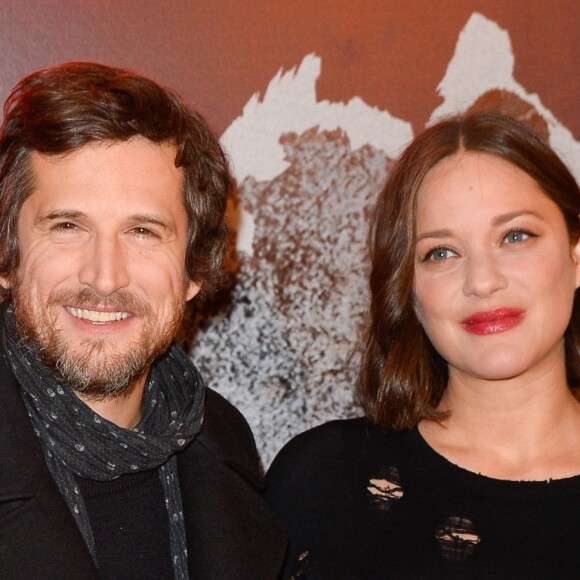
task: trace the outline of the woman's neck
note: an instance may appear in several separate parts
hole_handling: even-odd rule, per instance
[[[557,368],[532,376],[524,376],[502,381],[490,381],[450,374],[450,381],[439,408],[450,412],[449,418],[440,424],[424,420],[418,427],[427,443],[450,461],[468,470],[499,479],[518,480],[538,480],[567,477],[580,474],[580,406],[567,386],[564,369]]]

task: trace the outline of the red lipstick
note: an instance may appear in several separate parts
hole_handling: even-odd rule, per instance
[[[525,317],[525,313],[523,310],[511,308],[499,308],[491,311],[479,312],[473,314],[461,321],[463,328],[469,332],[478,335],[486,335],[504,332],[513,328],[521,323]]]

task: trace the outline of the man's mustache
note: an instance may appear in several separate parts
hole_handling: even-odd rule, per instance
[[[52,291],[47,301],[47,307],[65,305],[80,309],[93,310],[104,309],[118,311],[129,312],[141,317],[153,314],[151,306],[144,301],[137,298],[131,293],[125,290],[119,290],[108,296],[103,296],[90,287],[89,287],[77,291],[64,289]]]

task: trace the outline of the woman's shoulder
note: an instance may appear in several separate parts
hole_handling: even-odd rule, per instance
[[[359,463],[371,460],[374,456],[379,454],[383,457],[398,448],[401,432],[387,430],[375,425],[365,417],[352,419],[334,420],[310,429],[298,435],[289,441],[280,451],[274,460],[268,472],[268,479],[286,478],[287,474],[293,473],[298,466],[302,473],[308,470],[324,470],[332,466],[340,469],[340,465],[347,467],[354,462]]]
[[[359,417],[351,419],[343,419],[333,420],[319,425],[305,431],[294,437],[287,445],[308,445],[318,442],[322,443],[342,439],[360,438],[366,440],[376,438],[384,438],[395,432],[384,429],[374,424],[367,417]]]
[[[337,443],[346,444],[350,444],[361,440],[366,441],[387,436],[388,431],[384,430],[370,422],[367,418],[363,417],[358,418],[334,420],[317,426],[307,430],[297,435],[288,442],[282,449],[281,454],[304,451],[314,449],[320,450],[333,449]]]

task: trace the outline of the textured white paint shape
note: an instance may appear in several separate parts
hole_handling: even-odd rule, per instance
[[[386,113],[368,105],[358,97],[353,97],[347,104],[316,100],[316,82],[320,74],[320,58],[311,54],[304,57],[298,69],[294,68],[282,75],[282,68],[270,82],[263,99],[256,92],[248,101],[241,116],[234,120],[222,136],[222,142],[232,160],[235,177],[240,183],[250,175],[258,181],[270,181],[285,170],[288,165],[284,159],[284,151],[279,141],[282,134],[292,132],[300,134],[314,126],[322,130],[342,129],[348,136],[354,150],[368,143],[394,157],[413,137],[411,124],[397,119]],[[250,214],[242,210],[237,243],[237,249],[251,255],[254,224]]]
[[[293,132],[299,134],[310,128],[318,126],[320,130],[342,129],[349,137],[353,150],[368,144],[385,151],[387,155],[394,157],[411,139],[413,135],[410,123],[393,118],[390,114],[368,105],[358,97],[353,97],[347,104],[316,100],[316,83],[321,71],[321,59],[311,53],[304,58],[298,69],[294,68],[283,74],[281,69],[271,81],[262,100],[257,92],[253,95],[243,109],[243,114],[232,122],[222,137],[222,142],[231,158],[236,179],[241,182],[250,175],[258,181],[270,181],[283,172],[288,165],[284,159],[284,150],[278,141],[283,133]],[[253,224],[252,215],[242,212],[237,244],[238,250],[252,254]]]
[[[340,128],[349,136],[353,150],[367,143],[393,156],[413,137],[410,123],[393,118],[390,114],[368,105],[358,97],[353,97],[347,104],[316,100],[316,82],[321,72],[321,59],[312,53],[305,57],[299,67],[282,74],[281,69],[269,84],[262,102],[256,92],[245,106],[242,115],[233,121],[223,135],[222,140],[232,158],[236,177],[240,181],[250,175],[259,181],[270,181],[287,168],[279,138],[283,133],[294,132],[299,134],[312,127],[318,126],[320,130],[332,130]]]
[[[431,117],[431,123],[440,118],[466,109],[485,93],[493,89],[499,89],[509,91],[534,106],[547,122],[550,136],[550,144],[561,156],[577,179],[580,180],[580,143],[574,139],[570,131],[564,127],[544,105],[537,94],[528,92],[513,78],[514,58],[509,33],[479,13],[473,13],[459,36],[454,55],[449,64],[445,75],[438,87],[438,92],[444,99],[443,104],[435,109]]]

